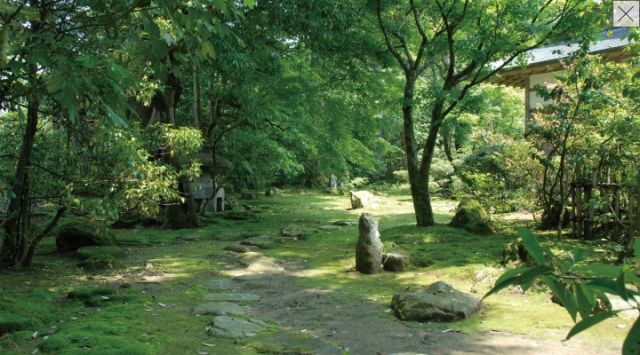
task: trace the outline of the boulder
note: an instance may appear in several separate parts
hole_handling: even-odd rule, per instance
[[[397,317],[402,320],[424,322],[428,321],[449,322],[456,321],[468,318],[474,315],[481,307],[481,300],[471,295],[457,290],[445,282],[439,281],[430,285],[424,290],[419,292],[398,294],[394,295],[392,299],[391,307]]]
[[[370,192],[366,191],[351,191],[350,196],[352,209],[367,208],[379,208],[379,202],[377,198]]]
[[[449,226],[465,229],[475,234],[488,234],[493,233],[490,216],[479,202],[471,199],[465,199],[460,202],[457,208],[454,216]]]
[[[364,213],[360,216],[359,223],[359,235],[356,247],[356,271],[366,274],[372,274],[382,272],[382,245],[378,228],[378,224],[369,213]]]
[[[257,319],[246,319],[227,316],[215,316],[211,325],[207,329],[209,334],[212,335],[232,337],[247,337],[254,336],[266,329],[267,324]]]
[[[383,267],[385,271],[400,272],[408,271],[411,265],[409,256],[405,254],[399,253],[391,253],[387,254],[384,254],[382,259],[383,261]]]
[[[93,246],[106,246],[115,245],[115,239],[106,226],[96,223],[81,221],[74,221],[72,222],[67,222],[59,227],[56,234],[56,246],[58,251],[63,253],[68,252],[75,251],[82,247]]]

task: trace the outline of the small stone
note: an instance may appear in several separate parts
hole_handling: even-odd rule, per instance
[[[383,255],[383,265],[384,270],[394,272],[403,272],[409,270],[411,265],[409,256],[405,254],[399,253],[391,253]]]

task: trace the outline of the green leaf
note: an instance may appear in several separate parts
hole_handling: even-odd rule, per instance
[[[605,312],[601,312],[596,314],[591,317],[584,318],[573,327],[568,334],[566,338],[567,340],[581,332],[595,325],[596,324],[616,315],[617,312],[613,311],[607,311]]]
[[[589,290],[585,288],[582,284],[578,284],[575,288],[578,308],[578,311],[583,319],[588,318],[590,314],[594,307],[595,302],[590,294]]]
[[[255,5],[256,0],[244,0],[244,4],[249,8],[253,8]]]
[[[640,317],[634,323],[626,338],[624,342],[622,351],[623,355],[640,354]]]
[[[525,229],[518,229],[518,234],[522,237],[523,243],[528,253],[532,256],[535,261],[537,265],[544,265],[544,256],[543,249],[537,240],[529,230]]]
[[[548,276],[544,275],[539,278],[552,292],[560,301],[569,314],[575,322],[578,311],[577,306],[573,297],[568,291],[562,283],[554,276]]]
[[[214,48],[210,41],[204,41],[202,45],[202,51],[204,55],[209,57],[211,59],[215,59],[216,55]]]
[[[514,269],[513,269],[506,272],[498,278],[493,288],[483,296],[483,300],[484,299],[493,294],[498,292],[504,288],[510,285],[514,282],[515,278],[519,276],[530,269],[527,267],[519,267]]]
[[[617,294],[617,285],[615,281],[611,279],[607,278],[600,278],[602,279],[598,279],[590,281],[587,284],[589,287],[599,289],[605,292],[613,294]]]
[[[536,277],[540,276],[553,271],[553,269],[545,265],[537,266],[527,271],[516,277],[513,281],[514,284],[522,285],[525,292],[530,286]]]
[[[128,128],[128,124],[125,119],[124,119],[113,110],[110,106],[106,105],[105,104],[105,109],[109,118],[116,124],[124,128]]]
[[[627,299],[628,301],[628,296],[625,281],[625,274],[621,273],[616,280],[616,294],[617,294],[626,301]]]

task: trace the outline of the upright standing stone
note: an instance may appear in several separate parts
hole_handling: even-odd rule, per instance
[[[378,228],[378,224],[369,213],[364,213],[360,216],[359,223],[359,236],[356,248],[356,271],[366,274],[372,274],[382,272],[382,245]]]

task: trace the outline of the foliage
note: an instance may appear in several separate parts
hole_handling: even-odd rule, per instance
[[[606,62],[603,57],[587,55],[578,57],[566,64],[566,71],[557,77],[558,84],[536,88],[540,95],[547,100],[548,105],[541,109],[531,129],[532,137],[544,142],[544,154],[537,155],[543,170],[541,185],[537,186],[536,196],[544,209],[542,227],[560,229],[563,225],[560,216],[568,204],[572,190],[571,186],[583,187],[591,185],[595,193],[587,195],[577,207],[585,212],[594,225],[627,218],[616,211],[611,194],[601,189],[603,183],[616,185],[621,196],[627,196],[630,191],[627,187],[636,185],[634,179],[640,163],[639,157],[640,147],[636,138],[640,132],[640,121],[636,115],[638,107],[637,94],[638,79],[637,58],[622,63]],[[616,229],[624,237],[624,229]]]
[[[534,281],[539,280],[549,289],[567,311],[576,324],[567,335],[568,339],[608,318],[616,316],[621,310],[612,308],[608,295],[615,295],[627,302],[630,309],[640,310],[640,295],[637,290],[640,285],[640,279],[637,274],[640,263],[640,241],[635,241],[636,255],[633,265],[614,266],[605,264],[593,263],[585,264],[583,261],[590,251],[586,249],[574,249],[563,255],[556,255],[547,247],[541,246],[537,239],[527,230],[518,230],[526,250],[534,262],[533,266],[522,266],[508,271],[499,278],[492,289],[484,296],[485,298],[511,285],[519,285],[525,291],[534,285]],[[640,352],[640,318],[638,318],[630,330],[624,343],[623,354],[632,354]],[[576,321],[580,315],[580,322]]]

